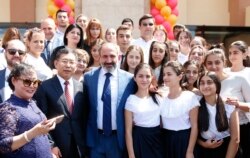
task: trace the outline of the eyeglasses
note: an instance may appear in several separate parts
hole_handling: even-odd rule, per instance
[[[73,60],[69,60],[63,59],[64,60],[60,60],[62,64],[63,63],[65,65],[69,64],[70,65],[75,65],[77,63]]]
[[[23,85],[26,87],[30,87],[31,85],[32,84],[34,88],[38,88],[36,87],[40,86],[41,82],[42,81],[38,80],[39,79],[33,81],[28,79],[16,78],[23,81]]]
[[[18,49],[7,49],[7,52],[11,55],[15,55],[16,53],[17,51],[20,56],[25,54],[26,52],[22,50]]]
[[[142,23],[142,25],[146,27],[147,26],[153,26],[155,24],[151,23]]]

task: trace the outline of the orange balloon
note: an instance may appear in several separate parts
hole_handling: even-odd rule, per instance
[[[160,11],[161,15],[165,17],[165,16],[168,17],[171,13],[171,8],[168,6],[164,6],[163,9],[162,7]]]
[[[168,21],[173,25],[176,24],[177,19],[176,15],[172,14],[168,17]]]
[[[47,11],[50,16],[52,16],[56,13],[59,8],[57,6],[53,5],[49,5],[47,8]]]
[[[164,0],[156,0],[155,4],[156,8],[160,10],[162,8],[165,6],[166,6],[166,1]]]
[[[66,0],[66,4],[68,4],[73,11],[75,8],[75,4],[74,0]]]
[[[75,17],[75,15],[74,11],[71,11],[70,14],[70,16]]]
[[[56,11],[52,16],[53,19],[56,20]]]
[[[170,21],[168,20],[169,18],[169,16],[164,16],[164,18],[166,21]]]
[[[151,0],[151,3],[154,4],[155,4],[155,1],[157,0]]]

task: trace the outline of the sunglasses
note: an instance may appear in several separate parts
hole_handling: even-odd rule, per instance
[[[15,55],[16,53],[17,51],[20,56],[25,54],[26,52],[22,50],[18,49],[7,49],[8,53],[11,55]]]
[[[36,87],[40,86],[41,82],[40,80],[34,80],[34,81],[27,79],[18,78],[18,79],[23,81],[23,85],[26,87],[30,87],[31,85],[32,84],[34,88],[38,88]]]
[[[151,23],[142,23],[143,26],[153,26],[155,24]]]

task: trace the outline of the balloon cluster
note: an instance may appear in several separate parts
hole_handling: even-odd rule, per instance
[[[154,18],[157,25],[163,25],[166,30],[168,33],[168,38],[170,39],[174,39],[173,30],[172,30],[174,25],[176,24],[177,18],[179,14],[177,6],[178,0],[151,0],[151,14]]]
[[[55,21],[56,17],[56,13],[59,9],[67,11],[67,12],[69,16],[69,20],[71,24],[74,23],[74,12],[75,4],[74,0],[48,0],[47,5],[47,11],[49,15],[49,17],[53,18]]]

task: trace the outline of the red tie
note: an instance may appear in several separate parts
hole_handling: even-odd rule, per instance
[[[69,86],[69,81],[65,81],[64,85],[65,83],[65,92],[64,90],[65,94],[66,100],[69,112],[72,113],[73,107],[73,103],[72,98],[69,91],[68,84]]]

